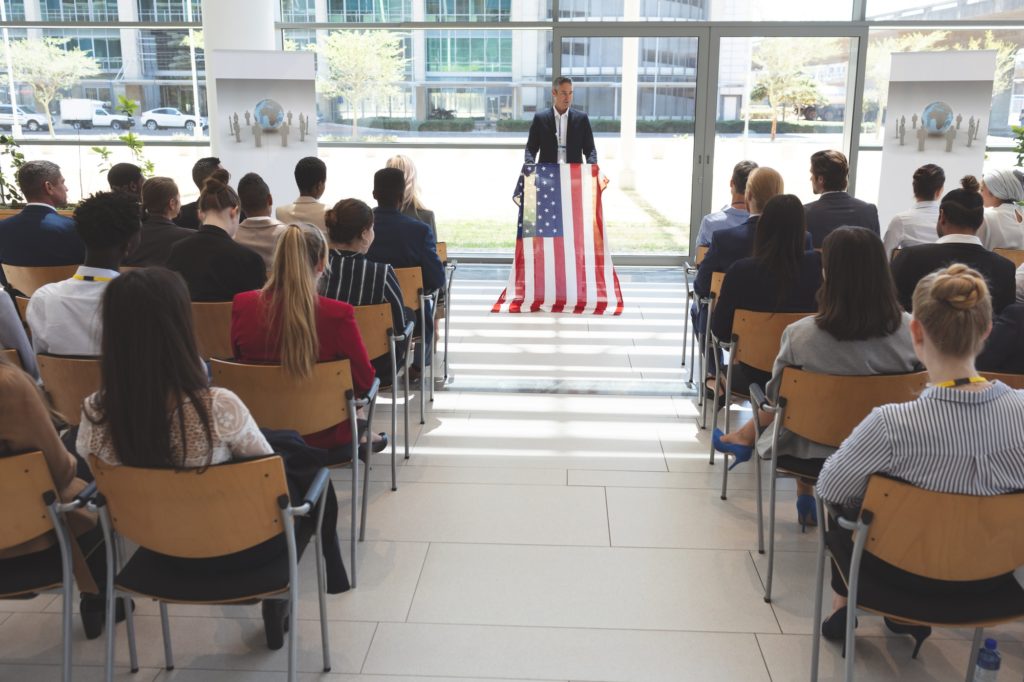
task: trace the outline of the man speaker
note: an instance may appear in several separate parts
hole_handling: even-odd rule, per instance
[[[573,97],[573,89],[572,80],[566,76],[554,79],[552,91],[553,106],[535,114],[530,130],[525,152],[525,162],[530,163],[580,163],[597,164],[597,156],[592,129],[587,114],[570,108]],[[536,159],[539,150],[540,159]]]

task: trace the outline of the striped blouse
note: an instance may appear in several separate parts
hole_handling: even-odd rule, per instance
[[[887,405],[874,409],[825,463],[816,485],[818,496],[846,508],[858,506],[865,495],[869,477],[875,473],[886,474],[927,490],[970,495],[993,495],[1024,490],[1024,391],[1014,390],[997,380],[986,390],[974,392],[949,388],[928,387],[915,402]]]
[[[407,317],[401,290],[392,265],[367,260],[365,255],[355,252],[332,249],[329,255],[328,273],[322,294],[329,298],[342,301],[354,306],[373,305],[388,302],[391,307],[394,333],[398,334],[404,329]]]

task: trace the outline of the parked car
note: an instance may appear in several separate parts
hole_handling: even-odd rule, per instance
[[[28,130],[34,132],[39,130],[49,128],[45,114],[37,113],[32,107],[19,105],[17,111],[17,122]],[[12,128],[15,121],[10,104],[0,104],[0,127],[8,129]]]
[[[196,126],[206,126],[206,121],[201,117],[182,113],[177,108],[163,107],[144,111],[139,117],[142,124],[152,131],[162,128],[183,128],[189,132],[193,131]]]
[[[62,122],[76,129],[99,127],[110,127],[113,131],[131,128],[135,122],[133,118],[124,114],[112,113],[107,109],[104,102],[97,100],[67,98],[60,100],[59,109]]]

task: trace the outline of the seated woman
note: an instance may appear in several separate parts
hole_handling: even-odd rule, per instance
[[[355,322],[352,305],[317,295],[317,282],[324,272],[327,261],[327,242],[316,227],[290,225],[279,238],[269,279],[263,289],[237,294],[233,302],[231,335],[235,356],[240,362],[259,363],[281,363],[287,372],[298,378],[310,377],[315,363],[341,359],[350,359],[354,386],[358,393],[365,393],[373,384],[374,372]],[[351,441],[351,426],[345,421],[315,434],[302,434],[308,445],[329,450],[329,463],[348,461],[347,446]],[[374,440],[373,451],[378,452],[386,448],[387,438],[382,432]]]
[[[987,249],[1003,248],[1016,249],[1024,249],[1024,211],[1016,204],[1024,199],[1024,187],[1012,169],[989,172],[984,175],[980,189],[984,204],[984,222],[978,232],[978,236]]]
[[[969,495],[997,495],[1024,489],[1024,430],[1021,417],[1024,412],[1024,391],[1016,391],[999,382],[989,382],[976,373],[974,361],[991,327],[992,305],[986,282],[979,273],[962,264],[954,264],[924,277],[915,289],[910,329],[915,351],[927,370],[931,384],[916,401],[882,406],[873,410],[825,463],[816,485],[820,498],[851,513],[859,507],[872,474],[891,474],[910,484],[933,491]],[[837,641],[845,636],[846,587],[833,565],[834,612],[822,625],[822,636]],[[909,589],[930,587],[931,581],[891,568],[878,568]],[[893,631],[913,635],[918,647],[930,633],[929,627],[909,625],[886,619],[887,626]],[[839,533],[835,523],[830,532],[852,545],[849,533]],[[960,587],[969,591],[978,585],[967,581]],[[945,592],[952,586],[943,581]]]
[[[393,331],[400,335],[407,322],[414,319],[412,311],[405,308],[401,289],[393,267],[389,264],[369,261],[365,255],[374,239],[373,212],[368,205],[358,199],[344,199],[325,212],[325,223],[331,243],[326,281],[322,288],[324,296],[356,306],[390,303]],[[393,383],[389,356],[382,356],[371,361],[376,373],[385,385]],[[399,368],[404,360],[404,348],[400,343],[397,348]]]
[[[21,365],[34,379],[38,379],[39,375],[35,355],[14,302],[11,297],[6,291],[0,290],[0,350],[8,349],[17,351]]]
[[[753,256],[736,261],[728,268],[711,321],[711,333],[720,340],[731,339],[734,313],[738,309],[767,312],[810,312],[817,309],[815,295],[821,283],[821,257],[816,251],[808,249],[803,203],[794,195],[778,195],[765,204],[754,233]],[[745,394],[752,382],[763,387],[770,377],[768,373],[740,363],[733,371],[733,390]]]
[[[395,168],[403,172],[405,179],[405,190],[402,203],[399,209],[402,214],[416,219],[428,225],[437,242],[437,232],[434,212],[426,208],[421,200],[416,167],[409,157],[402,155],[397,155],[387,159],[386,168]]]
[[[901,311],[885,250],[879,237],[867,229],[856,227],[843,227],[830,232],[823,244],[823,282],[818,292],[818,314],[793,323],[785,329],[766,393],[773,401],[778,398],[783,371],[787,367],[796,367],[811,372],[836,375],[896,374],[913,371],[918,365],[909,333],[910,315]],[[779,435],[780,459],[788,470],[815,476],[834,448],[811,442],[782,429]],[[755,427],[752,419],[737,430],[723,435],[718,429],[713,435],[716,450],[735,454],[737,462],[749,460],[755,444]],[[803,526],[816,524],[812,485],[803,479],[797,479],[798,522]],[[767,451],[771,443],[771,431],[767,429],[757,449]],[[758,411],[761,427],[771,424],[773,416],[770,412]]]

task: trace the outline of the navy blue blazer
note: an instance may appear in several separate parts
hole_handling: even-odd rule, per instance
[[[818,200],[805,205],[807,229],[812,236],[814,248],[821,248],[825,237],[836,228],[843,226],[856,226],[866,228],[880,236],[880,227],[876,205],[855,198],[844,191],[833,191],[821,195]]]
[[[445,282],[444,268],[437,253],[435,239],[428,225],[401,213],[396,209],[377,207],[374,211],[374,222],[375,238],[366,255],[368,260],[391,265],[396,268],[409,267],[418,267],[422,269],[425,289],[429,291],[443,289]]]
[[[78,235],[73,219],[58,214],[54,208],[34,205],[25,207],[20,213],[0,221],[0,263],[19,266],[43,266],[74,265],[84,263],[85,247]],[[0,270],[0,283],[7,285],[6,279]]]
[[[1006,307],[993,322],[993,327],[982,352],[976,359],[976,366],[979,371],[986,371],[1017,374],[1024,374],[1024,303],[1015,303]]]
[[[530,128],[525,153],[525,163],[558,163],[557,155],[558,147],[554,111],[551,106],[543,111],[536,113]],[[597,154],[592,130],[588,115],[581,111],[570,108],[568,112],[568,128],[566,132],[566,162],[597,164]],[[536,158],[539,150],[540,158]]]

